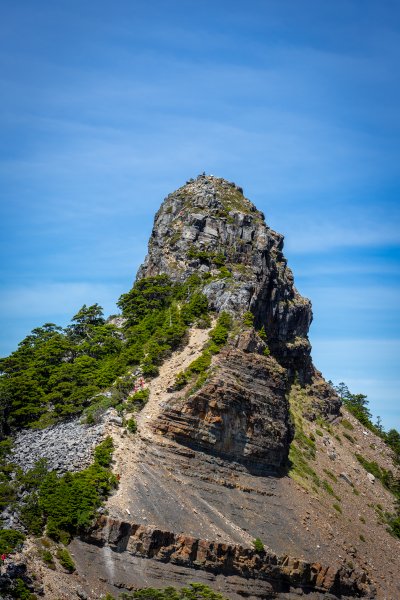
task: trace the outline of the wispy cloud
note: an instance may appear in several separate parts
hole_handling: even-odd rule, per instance
[[[0,309],[8,317],[2,328],[6,346],[43,320],[66,321],[82,303],[98,302],[111,312],[114,299],[129,287],[145,252],[153,216],[164,196],[203,170],[236,181],[266,215],[269,225],[286,235],[285,249],[303,292],[313,300],[315,319],[311,335],[328,340],[353,336],[398,336],[398,256],[393,249],[399,246],[398,157],[400,87],[395,77],[399,56],[398,12],[368,0],[361,12],[356,2],[254,2],[251,10],[239,2],[170,3],[121,2],[115,12],[102,0],[93,7],[81,3],[78,12],[60,4],[41,0],[35,3],[15,3],[6,7],[0,27],[0,89],[1,103],[0,178],[2,209],[0,244],[5,256],[2,268],[4,284]],[[344,367],[338,348],[331,364]],[[373,250],[381,257],[372,262]]]

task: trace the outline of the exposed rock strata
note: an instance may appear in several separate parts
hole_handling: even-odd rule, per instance
[[[207,383],[199,390],[187,398],[183,395],[171,399],[153,425],[156,432],[167,436],[184,445],[205,450],[229,460],[233,460],[243,464],[252,472],[264,473],[280,471],[285,465],[291,434],[286,396],[287,388],[286,371],[272,358],[229,347],[218,355],[214,363]],[[247,348],[258,344],[254,336],[244,339],[239,338],[238,345]]]
[[[253,595],[265,598],[280,597],[279,593],[296,592],[318,592],[322,596],[328,593],[335,597],[362,597],[371,599],[375,597],[375,590],[368,580],[364,572],[343,567],[339,569],[325,567],[318,563],[311,563],[286,556],[278,556],[269,552],[257,552],[253,549],[240,546],[212,542],[149,527],[117,520],[102,516],[87,540],[101,546],[108,546],[117,553],[126,552],[141,557],[188,567],[195,570],[199,569],[213,573],[259,581],[261,585],[257,590],[257,585],[253,585]]]

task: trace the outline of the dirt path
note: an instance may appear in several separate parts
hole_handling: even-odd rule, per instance
[[[164,403],[170,398],[170,394],[166,390],[174,383],[176,374],[188,367],[190,363],[200,355],[209,335],[210,329],[191,329],[189,333],[189,339],[187,345],[181,350],[173,353],[172,356],[161,365],[158,376],[150,382],[149,388],[150,392],[149,400],[143,410],[137,416],[138,428],[138,432],[141,436],[149,434],[148,424],[157,417]]]
[[[175,352],[161,365],[158,376],[151,381],[149,385],[150,395],[147,403],[140,413],[135,414],[138,426],[136,434],[127,434],[119,427],[113,424],[109,424],[107,433],[113,437],[115,447],[114,456],[114,472],[120,474],[120,482],[117,492],[107,501],[107,507],[111,515],[125,513],[129,516],[129,511],[126,507],[129,502],[129,489],[137,473],[137,466],[141,459],[144,444],[153,439],[155,435],[150,425],[161,411],[163,405],[172,396],[167,390],[173,383],[178,372],[183,370],[194,360],[199,357],[208,338],[211,329],[198,329],[194,328],[189,331],[189,339],[184,348]]]

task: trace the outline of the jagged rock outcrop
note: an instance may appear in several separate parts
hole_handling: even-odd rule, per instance
[[[316,563],[312,563],[287,556],[278,556],[268,551],[257,552],[253,549],[240,546],[208,541],[157,529],[148,526],[131,523],[101,516],[91,534],[86,538],[89,542],[102,546],[107,546],[117,553],[126,552],[139,557],[152,559],[164,563],[169,563],[228,577],[238,577],[237,588],[241,588],[240,579],[252,580],[258,582],[258,586],[253,584],[253,595],[264,598],[283,597],[280,593],[292,593],[301,595],[305,592],[318,592],[317,598],[329,593],[331,598],[361,597],[375,599],[375,590],[363,571],[343,567],[338,569]]]
[[[217,311],[225,310],[237,315],[249,310],[254,314],[256,329],[264,327],[271,353],[288,371],[289,379],[297,376],[302,383],[311,384],[317,375],[310,357],[311,347],[307,336],[312,319],[311,302],[299,294],[294,285],[293,275],[283,254],[283,236],[274,231],[266,225],[263,214],[244,196],[241,188],[223,179],[201,174],[196,180],[192,180],[166,198],[156,215],[150,240],[148,254],[138,273],[138,278],[166,273],[174,280],[184,280],[193,273],[202,274],[204,279],[203,291],[209,299],[210,306]],[[324,393],[324,405],[327,413],[337,414],[340,402],[327,384]]]
[[[288,447],[292,437],[288,406],[286,398],[287,388],[286,372],[275,359],[228,346],[215,360],[207,383],[187,398],[185,394],[172,398],[153,425],[156,432],[169,437],[181,444],[200,449],[243,464],[252,472],[258,473],[279,472],[286,464]],[[248,348],[256,345],[255,336],[246,336],[247,339],[238,338],[237,344]]]
[[[276,472],[286,464],[291,436],[288,404],[286,395],[295,378],[310,390],[311,401],[306,415],[313,420],[319,413],[331,420],[339,414],[340,400],[314,367],[310,355],[311,348],[307,335],[312,318],[311,303],[297,292],[283,253],[283,237],[270,229],[265,223],[263,214],[244,196],[241,188],[222,179],[201,175],[167,197],[156,215],[147,257],[138,274],[138,278],[167,273],[172,279],[182,281],[195,274],[202,276],[202,291],[208,298],[210,307],[218,312],[225,310],[238,317],[247,311],[253,312],[255,328],[241,334],[219,357],[215,359],[205,385],[194,394],[188,389],[170,399],[154,424],[154,430],[192,448],[197,448],[246,465],[254,472]],[[271,358],[262,355],[267,343]],[[263,339],[254,332],[262,328]]]

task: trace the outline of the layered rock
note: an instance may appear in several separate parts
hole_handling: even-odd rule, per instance
[[[287,593],[299,594],[317,592],[316,599],[330,593],[332,598],[360,597],[374,599],[376,592],[364,572],[344,567],[337,569],[331,567],[296,559],[286,555],[280,556],[268,551],[258,552],[250,548],[200,539],[114,519],[104,516],[99,518],[96,526],[87,538],[90,543],[111,548],[114,552],[121,553],[127,552],[132,555],[155,560],[161,563],[170,563],[195,570],[200,570],[227,577],[237,577],[235,592],[244,585],[240,580],[253,581],[252,592],[255,597],[270,598],[285,598]]]
[[[152,426],[156,432],[167,436],[184,445],[202,450],[245,465],[250,472],[261,473],[279,472],[286,464],[288,447],[291,440],[291,428],[286,397],[287,387],[286,371],[272,358],[242,350],[238,348],[228,347],[214,361],[208,380],[199,390],[188,397],[184,394],[172,398]],[[237,343],[248,347],[253,341],[240,339]]]
[[[201,175],[167,197],[156,215],[146,258],[138,273],[138,278],[166,273],[174,280],[183,281],[194,274],[202,276],[201,290],[208,297],[210,308],[216,312],[228,311],[237,319],[248,310],[254,315],[254,329],[241,336],[215,359],[205,385],[195,393],[187,387],[182,394],[173,396],[165,405],[154,425],[154,430],[182,444],[244,464],[253,472],[277,472],[286,464],[291,435],[287,394],[291,384],[295,379],[310,390],[310,399],[307,416],[313,420],[319,413],[331,420],[339,414],[340,400],[312,364],[310,353],[311,348],[307,335],[312,318],[311,303],[296,291],[291,271],[282,252],[284,238],[266,225],[263,214],[244,196],[241,188],[222,179]],[[262,356],[267,342],[271,357]],[[263,328],[265,342],[255,332]]]

